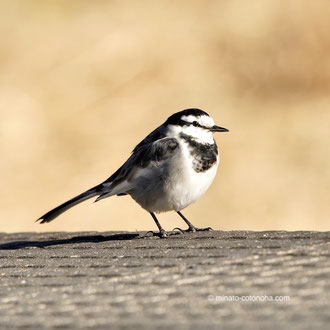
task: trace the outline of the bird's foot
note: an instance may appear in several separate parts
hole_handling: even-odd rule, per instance
[[[212,231],[214,230],[210,227],[200,228],[194,227],[190,230],[194,232],[195,231]]]
[[[165,238],[174,235],[178,235],[179,233],[175,231],[167,232],[163,229],[163,230],[158,231],[160,232],[149,231],[143,236],[144,238],[149,237],[154,237]]]
[[[183,234],[189,232],[207,231],[211,231],[214,230],[210,227],[203,228],[199,228],[194,226],[189,226],[188,229],[185,230],[177,227],[173,229],[173,231],[177,231],[181,234]]]

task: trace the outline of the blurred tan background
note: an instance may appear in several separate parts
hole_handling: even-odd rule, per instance
[[[95,204],[90,200],[70,210],[50,224],[40,225],[33,221],[53,207],[107,178],[126,160],[136,143],[174,112],[191,107],[198,107],[210,113],[219,125],[229,128],[231,133],[217,135],[222,158],[219,172],[213,185],[200,201],[186,209],[184,213],[196,226],[211,226],[216,229],[240,229],[329,230],[330,150],[330,1],[304,0],[245,1],[241,0],[197,1],[29,1],[1,0],[0,5],[0,180],[0,231],[125,230],[145,230],[156,229],[151,217],[128,197],[114,197]],[[185,225],[175,213],[166,213],[158,217],[166,229]]]

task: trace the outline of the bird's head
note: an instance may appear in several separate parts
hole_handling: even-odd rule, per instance
[[[173,135],[180,135],[181,133],[193,138],[198,142],[203,143],[213,143],[213,132],[228,132],[229,130],[225,128],[215,125],[214,121],[205,111],[195,108],[191,108],[176,113],[169,117],[165,123],[170,131]]]

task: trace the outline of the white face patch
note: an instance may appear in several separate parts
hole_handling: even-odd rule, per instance
[[[214,142],[213,136],[212,132],[209,131],[200,127],[196,127],[192,125],[183,126],[173,125],[169,125],[169,131],[168,133],[170,137],[174,137],[177,138],[179,137],[181,133],[187,135],[191,137],[196,141],[200,143],[204,143],[213,144]]]
[[[182,133],[191,137],[196,141],[200,143],[204,143],[213,144],[214,142],[213,136],[212,132],[207,130],[200,127],[196,127],[191,125],[183,127],[182,127],[181,131]]]
[[[215,125],[215,123],[213,119],[209,116],[204,115],[199,117],[197,117],[193,115],[188,115],[190,116],[183,116],[182,115],[181,120],[185,121],[189,123],[196,121],[202,126],[207,127],[211,127]]]

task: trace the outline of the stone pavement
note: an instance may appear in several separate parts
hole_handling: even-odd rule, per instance
[[[282,327],[286,329],[330,329],[330,232],[293,232],[275,231],[261,232],[239,231],[213,231],[171,236],[162,240],[156,237],[141,238],[142,233],[95,232],[69,233],[30,233],[0,234],[0,329],[88,328],[101,329],[167,329],[171,327],[177,329],[277,329]]]

